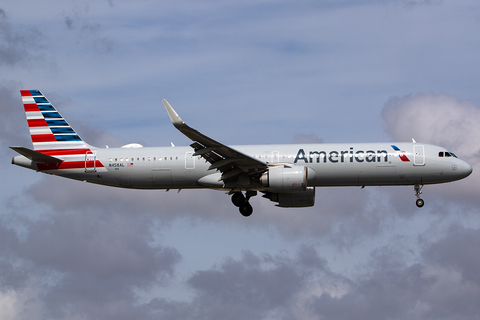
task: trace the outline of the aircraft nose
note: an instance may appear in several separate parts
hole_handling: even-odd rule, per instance
[[[470,175],[472,173],[473,169],[468,163],[464,162],[462,166],[464,177],[466,177]]]

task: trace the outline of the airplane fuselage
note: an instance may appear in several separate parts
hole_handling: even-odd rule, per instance
[[[472,169],[466,162],[453,156],[445,149],[434,145],[411,143],[364,143],[360,144],[301,144],[279,145],[243,145],[231,147],[272,166],[281,164],[308,167],[308,187],[337,186],[419,185],[442,183],[457,180],[469,175]],[[215,170],[208,170],[211,165],[199,156],[193,156],[194,150],[190,147],[141,147],[137,148],[90,148],[90,151],[80,151],[73,155],[55,155],[66,162],[52,168],[45,164],[37,164],[22,156],[15,157],[13,162],[35,170],[83,181],[117,187],[141,189],[172,189],[205,188],[223,189],[224,185]],[[249,189],[264,190],[269,189],[260,185]],[[248,186],[237,185],[238,190]]]

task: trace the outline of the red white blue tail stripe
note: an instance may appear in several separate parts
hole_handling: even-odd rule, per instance
[[[79,136],[56,109],[39,90],[20,90],[33,145],[35,151],[64,160],[61,164],[54,164],[42,163],[37,164],[39,170],[66,169],[82,169],[104,167],[93,155],[93,161],[86,161],[88,154],[91,158],[94,153],[89,145],[80,138]]]
[[[88,149],[89,146],[84,142],[56,109],[39,90],[20,90],[29,128],[35,152],[36,151],[56,149]]]

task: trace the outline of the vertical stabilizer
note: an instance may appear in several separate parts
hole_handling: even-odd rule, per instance
[[[82,140],[79,136],[56,109],[39,90],[20,90],[33,145],[35,151],[42,152],[52,150],[69,150],[73,149],[82,150],[89,149],[90,146]]]

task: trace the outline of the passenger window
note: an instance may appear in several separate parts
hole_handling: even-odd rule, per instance
[[[151,161],[151,157],[148,157],[148,161]]]
[[[176,160],[178,160],[178,157],[176,157]]]
[[[145,157],[144,156],[142,160],[145,161]]]

